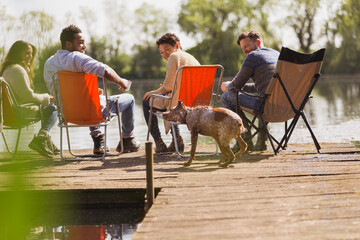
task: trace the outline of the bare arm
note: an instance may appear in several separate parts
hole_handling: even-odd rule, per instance
[[[142,99],[146,100],[151,96],[149,95],[156,94],[160,94],[158,95],[164,94],[168,92],[170,92],[164,87],[162,86],[156,90],[150,91],[144,94],[144,98]]]
[[[105,71],[104,78],[109,81],[113,82],[120,86],[119,90],[123,90],[127,89],[130,83],[131,82],[125,79],[120,77],[112,68],[108,67]]]

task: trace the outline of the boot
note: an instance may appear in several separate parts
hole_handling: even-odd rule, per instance
[[[159,140],[155,140],[155,153],[161,153],[168,152],[168,149],[166,145],[161,138]]]
[[[140,146],[141,145],[134,140],[134,137],[129,137],[131,138],[123,138],[123,146],[124,148],[123,153],[133,152],[137,152],[139,150]],[[119,152],[121,152],[121,142],[119,141],[117,148],[116,146],[116,151]]]
[[[248,146],[246,152],[251,151],[255,150],[254,149],[254,146],[252,141],[251,132],[252,131],[248,131],[242,134],[244,135],[242,136],[243,140],[247,143]],[[241,148],[238,142],[236,140],[236,142],[232,148],[231,149],[233,152],[234,153],[238,152]]]
[[[33,150],[39,153],[40,155],[45,156],[50,158],[53,157],[53,152],[49,149],[48,144],[47,137],[42,135],[34,135],[34,137],[30,143],[29,143],[28,147]]]
[[[255,145],[254,148],[255,151],[260,151],[267,150],[267,147],[266,142],[268,135],[267,137],[267,133],[265,127],[263,127],[263,129],[262,127],[257,135],[257,140]]]
[[[103,154],[104,152],[104,134],[99,134],[99,135],[95,137],[96,136],[91,136],[93,140],[94,144],[93,153],[96,154]],[[109,150],[107,147],[106,152],[109,152]]]
[[[185,152],[184,151],[184,144],[183,139],[179,133],[177,133],[176,136],[176,142],[178,147],[178,151],[181,153]],[[175,146],[174,135],[172,137],[172,141],[168,148],[168,151],[171,152],[175,152],[176,150]]]

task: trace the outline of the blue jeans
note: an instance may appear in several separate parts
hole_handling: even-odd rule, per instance
[[[134,113],[135,101],[133,95],[125,93],[108,97],[109,111],[111,113],[116,113],[117,111],[116,103],[116,99],[119,99],[119,110],[122,114],[121,113],[122,131],[122,137],[125,138],[133,137],[134,123]],[[102,112],[104,118],[106,118],[107,114],[107,110],[105,107]],[[93,131],[99,129],[98,127],[90,127],[90,130]]]
[[[155,141],[159,141],[161,138],[161,133],[158,124],[158,119],[156,115],[152,115],[152,118],[150,132],[154,140]],[[148,100],[143,100],[142,104],[143,106],[143,111],[146,124],[148,124],[150,116],[150,98],[146,99]],[[167,110],[154,108],[152,109],[163,112]]]
[[[57,116],[57,108],[54,103],[51,102],[48,106],[41,106],[41,112],[42,116],[41,123],[41,129],[45,130],[49,132],[53,126],[54,126],[57,121],[58,117]]]
[[[238,96],[238,105],[241,106],[257,111],[261,105],[261,100],[257,98],[253,97],[243,94],[240,93]],[[226,92],[222,94],[221,100],[225,108],[232,110],[232,111],[236,112],[236,93],[231,91],[226,91]]]

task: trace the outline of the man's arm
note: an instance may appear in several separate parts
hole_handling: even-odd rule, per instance
[[[105,69],[104,78],[109,81],[113,82],[120,86],[120,90],[124,90],[127,89],[130,83],[131,82],[125,79],[120,77],[112,68],[109,67]]]

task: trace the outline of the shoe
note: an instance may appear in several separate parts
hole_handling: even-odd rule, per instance
[[[184,143],[182,137],[180,135],[176,135],[176,140],[178,148],[178,151],[181,153],[185,152],[184,151]],[[169,152],[176,152],[174,137],[173,137],[172,141],[169,146],[168,149]]]
[[[162,139],[158,140],[156,140],[155,143],[155,153],[162,153],[169,152],[167,147],[165,143],[164,143]]]
[[[104,154],[104,134],[101,134],[95,137],[93,135],[92,137],[94,144],[93,153],[96,154]],[[109,150],[107,147],[106,152],[109,152]]]
[[[48,149],[49,147],[50,151],[51,149],[54,155],[58,155],[60,152],[60,151],[54,143],[52,142],[51,137],[49,134],[47,137]]]
[[[124,150],[123,148],[123,153],[133,152],[137,152],[139,150],[140,146],[140,144],[135,141],[133,136],[129,138],[123,138],[123,144]],[[119,152],[121,152],[121,142],[119,141],[117,148],[116,146],[116,151]]]
[[[267,150],[266,139],[267,141],[267,134],[265,129],[263,127],[259,132],[257,136],[257,140],[255,145],[254,147],[254,151],[262,151]]]
[[[34,135],[34,137],[30,143],[29,143],[28,147],[34,151],[38,152],[40,155],[48,157],[53,157],[53,153],[48,147],[48,142],[47,137],[43,136],[38,136]]]

